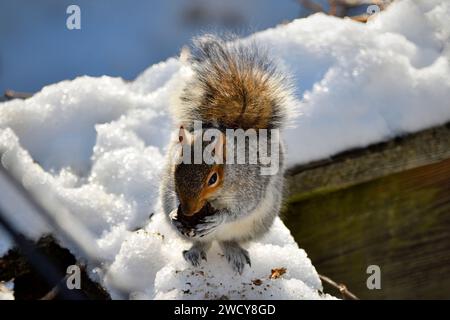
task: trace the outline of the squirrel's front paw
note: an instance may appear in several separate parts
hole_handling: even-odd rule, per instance
[[[248,251],[240,247],[238,243],[232,242],[222,242],[220,244],[224,253],[225,257],[235,272],[242,274],[245,264],[251,265],[250,257]]]
[[[206,253],[203,248],[194,245],[193,247],[192,247],[188,250],[184,250],[183,252],[183,256],[185,260],[195,267],[199,266],[201,262],[201,260],[207,260]]]
[[[174,224],[182,234],[189,238],[194,239],[202,238],[210,234],[221,224],[225,221],[223,215],[216,214],[218,215],[210,216],[206,217],[199,220],[197,224],[192,226],[186,226],[178,222],[174,222]]]
[[[182,215],[180,218],[174,209],[175,214],[170,214],[169,216],[171,220],[172,225],[175,226],[178,232],[189,238],[202,238],[211,233],[221,224],[225,222],[225,215],[218,213],[195,220],[187,220]]]
[[[201,219],[199,223],[193,227],[189,235],[187,236],[194,237],[198,237],[202,238],[214,231],[223,221],[223,216],[218,214],[217,215],[205,217],[206,218]]]

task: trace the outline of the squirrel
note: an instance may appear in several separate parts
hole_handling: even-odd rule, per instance
[[[255,163],[227,163],[228,151],[244,152],[247,157],[261,152],[249,144],[229,146],[227,131],[231,129],[253,130],[268,129],[265,143],[269,144],[274,141],[273,129],[282,129],[289,119],[292,91],[287,77],[277,69],[267,53],[255,44],[240,40],[228,41],[214,35],[205,35],[194,39],[188,61],[193,72],[192,79],[188,80],[173,107],[173,112],[179,124],[178,138],[171,142],[160,190],[163,211],[171,223],[183,238],[192,242],[192,248],[183,251],[183,258],[195,267],[207,258],[207,252],[213,241],[217,241],[225,257],[235,272],[242,274],[246,264],[251,265],[249,253],[241,245],[264,235],[270,228],[281,207],[283,195],[285,151],[281,139],[277,151],[278,170],[273,174],[261,174],[261,168],[267,166],[259,161]],[[194,144],[199,143],[203,152],[207,146],[201,137],[207,128],[220,131],[215,143],[214,154],[225,160],[212,163],[184,163],[181,159],[185,150],[194,149]],[[194,120],[202,122],[200,130],[193,125]]]

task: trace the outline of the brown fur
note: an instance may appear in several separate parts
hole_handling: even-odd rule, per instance
[[[282,75],[277,72],[274,65],[263,51],[254,45],[245,45],[238,41],[227,43],[220,39],[213,36],[205,36],[200,38],[195,42],[196,46],[191,61],[195,73],[191,82],[187,84],[181,96],[181,105],[176,110],[178,119],[189,127],[188,123],[194,120],[200,120],[208,127],[216,127],[222,129],[267,129],[280,127],[285,121],[287,116],[286,99],[290,92],[290,89]]]
[[[253,69],[245,70],[247,69],[240,70],[234,61],[230,61],[230,70],[217,70],[216,73],[211,73],[205,80],[205,85],[208,93],[203,97],[203,101],[198,109],[202,119],[213,119],[222,125],[227,128],[241,128],[245,129],[254,128],[256,129],[269,127],[272,113],[272,106],[276,103],[271,94],[270,86],[264,78]]]

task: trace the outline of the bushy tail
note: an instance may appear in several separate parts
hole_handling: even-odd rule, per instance
[[[190,58],[190,62],[194,73],[193,79],[186,85],[180,97],[180,102],[175,111],[177,118],[182,122],[191,122],[195,120],[200,120],[208,126],[224,129],[229,128],[256,129],[269,128],[278,128],[286,124],[289,113],[291,101],[291,89],[285,76],[277,71],[275,65],[269,57],[266,52],[253,43],[249,44],[241,40],[227,41],[212,35],[205,35],[195,39]]]

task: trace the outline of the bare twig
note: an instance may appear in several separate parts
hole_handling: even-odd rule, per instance
[[[58,294],[60,293],[62,287],[67,285],[67,280],[69,276],[69,274],[66,274],[48,293],[43,296],[40,300],[51,300],[55,299]],[[78,263],[76,265],[81,269],[79,270],[84,270],[84,268],[81,264],[80,266]]]
[[[328,277],[319,274],[319,278],[324,282],[328,284],[338,290],[342,295],[344,299],[356,300],[360,300],[359,299],[356,295],[349,291],[345,285],[343,284],[339,284],[334,281]]]
[[[47,294],[43,296],[40,300],[52,300],[56,298],[56,297],[59,293],[61,289],[61,286],[67,281],[68,275],[66,275],[61,281],[50,290]]]
[[[26,99],[32,96],[34,94],[25,92],[19,92],[11,90],[6,90],[4,94],[4,96],[8,99]]]
[[[306,8],[314,12],[325,12],[325,11],[321,5],[310,0],[298,0],[300,4],[301,5]]]
[[[366,14],[362,14],[364,15],[359,15],[350,17],[352,20],[364,23],[368,23],[367,22],[370,16]]]

